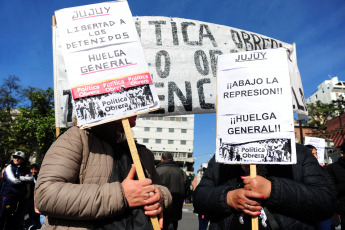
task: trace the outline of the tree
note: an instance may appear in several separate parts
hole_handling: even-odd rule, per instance
[[[4,167],[11,157],[11,155],[17,148],[12,128],[15,116],[17,111],[16,109],[22,95],[20,90],[21,86],[17,82],[21,81],[19,78],[13,75],[11,75],[6,78],[0,86],[0,137],[1,135],[0,142],[0,170]]]
[[[345,102],[343,97],[341,97],[336,100],[333,100],[331,103],[327,104],[328,103],[323,103],[320,101],[316,101],[316,103],[308,104],[308,123],[309,125],[318,128],[314,131],[313,131],[316,136],[321,137],[325,137],[326,131],[327,129],[326,122],[338,116],[343,112],[344,112],[344,106]]]
[[[29,105],[20,107],[18,116],[16,118],[13,127],[15,134],[15,138],[18,145],[23,147],[28,156],[36,156],[36,163],[41,163],[44,155],[55,139],[55,128],[54,105],[54,94],[53,89],[49,88],[46,90],[29,87],[24,90],[24,96],[29,100]]]
[[[3,83],[0,87],[0,109],[5,109],[9,116],[10,114],[12,109],[16,108],[17,105],[22,95],[21,91],[21,87],[17,82],[21,80],[16,76],[14,75],[11,75],[7,77],[9,78],[3,79]]]

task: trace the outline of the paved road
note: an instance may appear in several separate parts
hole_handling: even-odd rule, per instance
[[[185,204],[183,207],[183,213],[182,218],[178,223],[178,230],[198,230],[198,217],[196,213],[193,213],[193,209],[194,209],[192,204]]]

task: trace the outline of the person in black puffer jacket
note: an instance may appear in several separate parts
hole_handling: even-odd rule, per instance
[[[315,157],[310,154],[304,146],[296,144],[297,160],[297,164],[293,165],[257,165],[257,175],[254,179],[247,176],[249,165],[234,165],[216,164],[214,156],[210,161],[207,169],[201,181],[194,192],[194,208],[198,211],[205,214],[210,220],[209,230],[220,229],[251,229],[251,217],[260,215],[259,222],[259,229],[316,229],[316,223],[320,221],[331,217],[334,212],[336,205],[336,199],[335,194],[327,180]]]
[[[337,198],[338,200],[337,212],[341,217],[341,229],[345,229],[345,154],[344,156],[345,148],[345,143],[343,143],[340,148],[341,150],[341,156],[338,160],[338,161],[334,163],[327,166],[326,169],[331,176],[333,177],[335,185]]]

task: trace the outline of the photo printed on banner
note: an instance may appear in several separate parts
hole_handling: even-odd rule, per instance
[[[218,148],[217,162],[223,162],[236,164],[249,162],[252,163],[254,162],[262,164],[274,162],[277,163],[284,163],[291,162],[291,140],[286,138],[280,139],[270,139],[253,142],[242,144],[232,144],[222,141],[222,139],[219,139]]]
[[[133,87],[125,89],[122,91],[89,97],[81,98],[74,100],[74,105],[76,110],[76,114],[78,122],[78,126],[89,123],[95,122],[123,114],[133,111],[136,112],[154,106],[154,101],[153,96],[149,85],[143,85],[141,86]]]

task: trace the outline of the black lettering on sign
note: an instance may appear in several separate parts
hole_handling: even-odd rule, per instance
[[[155,25],[155,29],[156,41],[156,45],[158,46],[162,46],[162,40],[161,25],[165,25],[167,23],[164,21],[149,21],[149,25]]]
[[[72,98],[71,90],[63,90],[63,95],[67,95],[67,122],[72,122],[72,115],[73,111]]]
[[[263,42],[263,49],[267,49],[270,47],[267,47],[267,44],[269,44],[269,40],[271,39],[265,38],[261,37],[263,38],[261,38]]]
[[[239,31],[234,30],[230,30],[232,39],[238,49],[244,49],[244,47],[246,51],[258,50],[271,48],[275,48],[282,47],[283,45],[275,40],[270,38],[271,39],[260,37],[256,34],[249,34],[243,31],[237,32]],[[270,48],[269,46],[270,43]]]
[[[209,53],[210,54],[211,66],[213,76],[216,77],[217,71],[217,57],[222,54],[222,51],[218,50],[210,50]]]
[[[209,64],[207,58],[207,57],[204,51],[200,50],[197,50],[194,55],[194,59],[195,65],[199,73],[205,76],[209,74]],[[200,59],[201,57],[202,63],[201,65]]]
[[[246,51],[254,50],[253,49],[253,45],[250,41],[250,37],[249,34],[243,31],[241,31],[242,37],[243,40],[245,45],[244,45],[246,49]]]
[[[179,44],[177,29],[176,22],[171,22],[172,31],[173,41],[173,45],[178,46]]]
[[[191,84],[189,81],[185,81],[185,86],[186,96],[184,96],[182,92],[178,87],[175,82],[168,82],[168,112],[174,112],[175,108],[174,94],[176,93],[176,95],[181,101],[183,106],[186,111],[192,111],[192,95]]]
[[[140,39],[141,37],[141,22],[139,21],[135,21],[135,25],[137,32],[139,36]]]
[[[253,39],[254,45],[254,50],[261,50],[261,48],[260,44],[261,40],[260,37],[259,37],[255,34],[251,33],[253,34],[251,34]]]
[[[231,29],[231,36],[233,41],[238,49],[242,49],[243,47],[242,41],[240,36],[238,32],[234,30]]]
[[[156,68],[157,73],[160,78],[165,78],[169,76],[171,63],[170,58],[170,57],[167,51],[163,50],[162,50],[158,52],[157,52],[155,60]],[[162,56],[164,59],[164,64],[165,62],[164,69],[165,70],[162,70]]]
[[[204,90],[203,85],[211,83],[210,79],[208,78],[203,78],[205,79],[200,79],[197,83],[197,87],[199,99],[199,101],[201,109],[214,109],[215,107],[215,105],[211,103],[206,103],[205,100]]]
[[[181,23],[182,29],[182,33],[184,42],[188,45],[195,46],[201,46],[201,43],[198,41],[189,41],[188,33],[187,29],[189,25],[195,26],[195,23],[191,22],[183,22]]]
[[[302,100],[303,105],[300,104],[297,97],[293,87],[292,88],[292,92],[295,99],[297,105],[297,109],[304,111],[307,111],[307,109],[305,106],[304,108],[305,102],[302,98],[303,102]],[[304,98],[303,93],[301,89],[299,89],[300,93],[302,97],[303,98]],[[295,105],[293,105],[293,109],[295,109]]]
[[[203,38],[208,37],[211,41],[214,47],[217,47],[217,44],[214,37],[211,32],[208,26],[209,25],[203,24],[200,25],[199,36],[199,41],[202,46],[203,44]],[[204,28],[206,32],[206,34],[204,34],[204,33]]]

